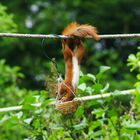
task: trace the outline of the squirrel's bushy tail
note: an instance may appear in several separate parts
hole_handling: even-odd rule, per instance
[[[67,27],[66,27],[62,33],[62,35],[72,36],[79,37],[85,37],[90,36],[94,38],[92,39],[99,40],[99,35],[98,37],[97,31],[95,27],[87,24],[83,24],[81,25],[75,22],[70,23]],[[62,43],[63,45],[66,44],[73,50],[74,48],[80,44],[81,44],[81,40],[78,38],[76,39],[64,39],[63,43]]]

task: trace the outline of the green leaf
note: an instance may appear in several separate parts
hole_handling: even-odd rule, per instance
[[[96,84],[91,87],[93,88],[95,93],[99,93],[100,91],[103,87],[103,85],[101,84]]]
[[[73,138],[65,138],[65,140],[73,140]]]
[[[25,123],[30,124],[33,119],[34,118],[26,118],[24,121]]]
[[[109,70],[111,68],[108,66],[100,66],[100,70],[99,73],[103,73]]]
[[[128,58],[129,61],[136,61],[137,59],[135,55],[134,54],[130,54]]]
[[[8,119],[3,122],[4,127],[8,130],[12,129],[12,128],[17,126],[18,124],[19,126],[19,120],[17,116],[13,115],[12,117],[11,115]]]
[[[40,128],[41,123],[40,125],[40,119],[39,118],[37,119],[33,119],[33,121],[32,125],[36,128]]]
[[[20,118],[23,116],[23,112],[21,111],[15,114],[15,117],[16,115],[19,119]]]
[[[91,113],[97,116],[95,117],[97,118],[104,117],[105,113],[105,110],[101,108],[97,108],[99,109],[94,109]]]
[[[84,111],[84,110],[83,106],[79,106],[75,113],[75,116],[79,118],[83,115]]]
[[[36,101],[36,97],[35,96],[30,94],[31,95],[27,95],[24,100],[23,103],[23,109],[33,109],[35,107],[30,104],[34,104]]]
[[[81,123],[78,124],[73,126],[75,130],[82,130],[83,129],[87,126],[86,119],[85,117],[81,122]]]
[[[136,76],[139,81],[140,79],[140,74],[136,74],[138,75]]]
[[[79,90],[84,91],[85,91],[86,87],[86,85],[87,84],[83,83],[79,85],[78,88]]]
[[[48,99],[44,101],[43,100],[42,107],[45,107],[49,105],[50,103],[56,101],[53,99]]]
[[[117,110],[115,110],[115,108],[107,111],[109,112],[107,114],[109,117],[118,116]]]
[[[109,88],[110,84],[109,86],[109,83],[106,83],[105,87],[102,89],[101,88],[101,93],[105,93]]]
[[[40,101],[39,103],[30,104],[32,105],[30,106],[38,107],[42,106],[41,105]]]
[[[123,125],[125,128],[135,130],[140,130],[140,122],[130,124],[129,122],[125,122]]]
[[[94,82],[96,81],[96,79],[95,75],[91,74],[87,74],[87,77],[90,79]]]
[[[80,79],[79,83],[83,83],[88,81],[95,82],[96,81],[96,77],[92,74],[86,74],[88,75],[83,75]]]
[[[102,125],[101,121],[97,121],[99,120],[91,122],[90,127],[89,125],[89,130],[92,131],[98,127]]]
[[[93,95],[91,94],[95,91],[91,88],[93,87],[87,87],[85,92],[88,93],[90,94],[88,95]]]
[[[103,135],[103,130],[99,130],[95,132],[94,133],[94,137],[98,137]]]
[[[96,76],[96,77],[98,80],[99,81],[102,77],[104,73],[110,69],[110,67],[106,66],[100,66],[99,72]]]
[[[136,91],[140,94],[140,85],[139,83],[136,87]]]

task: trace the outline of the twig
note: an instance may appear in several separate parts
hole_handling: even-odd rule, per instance
[[[22,105],[20,106],[11,106],[13,107],[0,108],[0,112],[8,112],[12,111],[21,110],[22,109]]]
[[[89,100],[93,100],[105,98],[112,96],[116,96],[125,95],[132,94],[130,93],[136,91],[133,89],[130,90],[118,91],[118,93],[113,93],[113,92],[102,94],[95,95],[91,96],[87,96],[83,97],[75,98],[75,100],[85,101]]]
[[[136,90],[132,89],[129,89],[131,90],[118,91],[118,93],[111,93],[113,92],[102,94],[101,96],[101,94],[89,96],[80,97],[76,98],[72,101],[64,102],[60,104],[65,104],[66,105],[71,102],[77,102],[84,101],[93,100],[105,98],[112,96],[118,96],[125,95],[129,95]],[[0,108],[0,112],[3,112],[16,111],[24,109],[22,107],[24,106],[20,105],[22,106],[11,106],[13,107]],[[52,102],[50,105],[54,105],[56,102]]]

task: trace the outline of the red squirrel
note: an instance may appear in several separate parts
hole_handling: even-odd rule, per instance
[[[64,57],[65,63],[65,77],[64,81],[63,81],[57,85],[58,89],[57,94],[58,99],[63,102],[73,100],[75,94],[79,79],[80,73],[80,64],[84,54],[84,50],[83,44],[80,38],[77,37],[83,37],[92,36],[95,40],[99,40],[99,36],[98,36],[96,28],[90,25],[86,24],[80,25],[75,22],[73,22],[67,26],[62,33],[62,35],[76,37],[78,38],[68,39],[63,39],[62,41],[62,45]]]

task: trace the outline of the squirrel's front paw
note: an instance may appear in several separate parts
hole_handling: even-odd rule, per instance
[[[62,100],[60,101],[64,102],[73,100],[74,96],[72,95],[73,96],[68,96],[66,95],[60,99]]]
[[[65,96],[61,98],[61,101],[64,102],[69,101],[69,98],[66,96]]]

